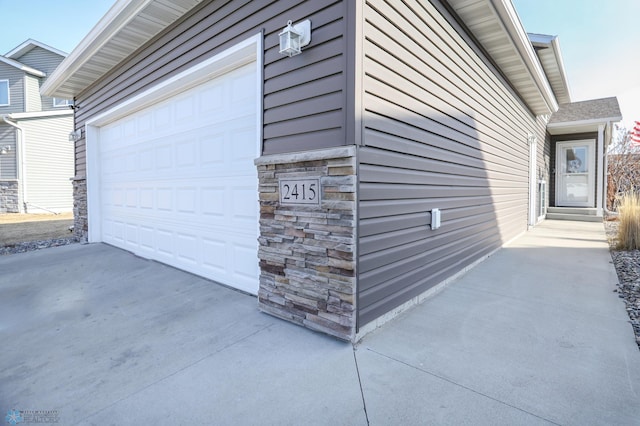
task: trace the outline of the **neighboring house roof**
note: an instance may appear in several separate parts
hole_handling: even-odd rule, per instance
[[[47,50],[62,56],[67,56],[67,53],[33,39],[29,39],[24,42],[3,56],[8,58],[15,59],[19,58],[34,48],[37,47]]]
[[[528,106],[536,115],[551,114],[557,110],[558,104],[544,70],[512,4],[511,0],[446,0],[487,52]]]
[[[45,77],[46,73],[33,68],[14,60],[0,55],[0,62],[7,64],[20,70],[38,77]]]
[[[616,122],[622,120],[622,116],[616,96],[606,98],[575,102],[561,105],[558,111],[551,116],[548,126],[550,134],[556,134],[568,132],[591,131],[596,130],[598,125]]]
[[[41,91],[46,96],[72,99],[108,72],[116,65],[199,3],[202,0],[117,0],[111,8],[65,60],[60,65],[42,86]]]
[[[556,36],[529,33],[528,35],[543,68],[557,100],[560,104],[571,103],[570,91],[562,57],[558,37]]]

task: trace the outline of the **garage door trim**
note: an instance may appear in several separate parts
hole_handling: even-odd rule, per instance
[[[101,204],[99,143],[100,127],[176,95],[239,67],[253,62],[256,67],[257,88],[259,92],[257,96],[259,101],[256,106],[257,129],[262,129],[262,32],[168,79],[91,119],[85,125],[86,142],[87,180],[88,242],[100,242],[102,238],[102,231],[101,226],[102,220],[100,208]],[[258,133],[257,150],[257,157],[261,149],[261,135]]]

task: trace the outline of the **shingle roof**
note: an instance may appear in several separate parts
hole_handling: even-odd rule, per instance
[[[558,111],[553,114],[550,119],[549,124],[557,123],[576,122],[593,120],[614,121],[619,121],[622,117],[617,98],[615,97],[596,99],[565,104],[561,104]]]

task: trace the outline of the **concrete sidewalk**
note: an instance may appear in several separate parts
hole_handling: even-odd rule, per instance
[[[0,258],[0,406],[2,418],[8,410],[57,410],[60,425],[158,424],[287,425],[496,424],[640,425],[640,355],[622,302],[614,292],[616,279],[601,224],[547,221],[489,258],[434,297],[367,336],[355,347],[257,312],[256,299],[185,273],[102,244],[67,246]]]

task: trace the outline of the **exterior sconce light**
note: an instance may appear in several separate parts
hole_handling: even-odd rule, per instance
[[[290,19],[287,24],[287,25],[279,35],[280,45],[279,53],[291,57],[301,53],[301,48],[307,46],[311,40],[311,24],[310,20],[306,20],[293,26]]]
[[[11,147],[10,145],[6,145],[0,148],[0,155],[6,155],[11,151]]]
[[[68,136],[68,140],[71,142],[75,142],[82,138],[82,132],[79,128],[79,130],[77,130],[70,132]]]

